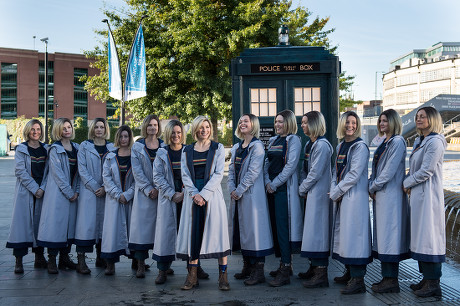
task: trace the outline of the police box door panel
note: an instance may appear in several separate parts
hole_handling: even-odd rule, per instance
[[[286,101],[282,98],[286,96],[283,94],[284,90],[283,81],[279,80],[275,81],[258,77],[257,80],[245,80],[243,87],[243,113],[251,113],[258,116],[260,124],[260,140],[267,144],[270,137],[275,136],[274,125],[274,119],[277,113],[286,108]]]

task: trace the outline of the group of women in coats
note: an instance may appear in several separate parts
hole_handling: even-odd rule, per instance
[[[417,138],[410,156],[410,171],[405,173],[406,145],[401,135],[402,125],[398,113],[390,108],[379,116],[377,128],[384,140],[374,153],[370,178],[368,172],[369,148],[361,138],[361,122],[356,113],[349,111],[340,116],[337,133],[340,142],[335,151],[335,160],[330,164],[334,151],[326,137],[326,126],[323,114],[314,110],[302,116],[301,127],[309,139],[302,151],[295,114],[288,109],[275,115],[274,127],[277,135],[271,138],[266,149],[259,139],[259,119],[250,113],[240,117],[235,134],[241,141],[232,147],[227,186],[232,201],[227,209],[221,186],[225,162],[224,145],[212,141],[212,123],[204,116],[196,117],[190,127],[195,143],[185,146],[185,127],[177,120],[172,120],[164,127],[163,140],[159,117],[148,115],[141,126],[141,139],[133,144],[133,134],[128,126],[121,126],[116,133],[114,145],[108,142],[109,128],[105,119],[97,118],[90,124],[88,140],[79,145],[72,142],[74,132],[71,121],[64,118],[54,121],[52,136],[55,142],[49,147],[41,142],[43,128],[39,120],[31,120],[24,129],[24,142],[18,146],[15,157],[17,182],[12,223],[7,245],[16,257],[15,273],[23,273],[22,258],[31,246],[35,255],[35,268],[46,267],[49,273],[58,273],[56,258],[59,252],[59,269],[75,269],[84,275],[91,272],[85,261],[85,254],[96,248],[96,266],[105,267],[105,275],[113,275],[121,254],[133,259],[132,266],[139,278],[145,277],[145,261],[151,249],[159,271],[155,282],[162,285],[172,273],[171,263],[178,258],[187,262],[188,275],[182,289],[187,290],[200,286],[198,280],[210,277],[200,266],[200,259],[218,258],[219,290],[230,290],[227,274],[227,256],[233,251],[240,250],[243,257],[242,271],[233,275],[249,286],[265,282],[264,264],[266,256],[273,254],[281,259],[279,268],[269,273],[273,278],[268,284],[276,287],[290,284],[292,254],[299,253],[309,261],[309,270],[298,274],[306,288],[329,286],[327,269],[330,255],[345,265],[345,274],[334,278],[336,283],[347,284],[340,293],[349,294],[365,292],[364,277],[367,265],[375,258],[381,260],[382,280],[372,285],[372,290],[379,293],[399,292],[398,274],[399,262],[410,257],[418,261],[423,280],[410,286],[419,297],[440,296],[441,263],[445,261],[445,228],[442,180],[442,164],[446,143],[442,134],[442,118],[433,107],[422,107],[416,113]],[[71,244],[76,244],[78,264],[73,263],[68,256]],[[373,222],[370,217],[369,196],[373,202]],[[48,261],[43,257],[44,247],[48,249]],[[299,176],[298,165],[301,154],[303,158]]]

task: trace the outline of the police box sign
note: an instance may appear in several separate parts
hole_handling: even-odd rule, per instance
[[[279,73],[300,72],[309,72],[320,71],[320,63],[294,63],[286,64],[251,64],[251,73]]]

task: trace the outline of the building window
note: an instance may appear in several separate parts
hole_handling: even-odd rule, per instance
[[[277,112],[276,107],[276,92],[277,94],[276,88],[250,88],[251,113],[259,117],[275,116]]]
[[[80,78],[88,74],[88,69],[80,68],[74,68],[74,119],[81,116],[84,120],[88,118],[88,93],[84,88],[85,82],[81,81]]]
[[[106,117],[109,122],[114,123],[118,123],[118,119],[115,114],[117,109],[114,105],[115,100],[110,99],[106,101]]]
[[[303,88],[294,88],[294,112],[296,116],[301,116],[306,113],[313,110],[320,111],[321,97],[321,92],[320,87],[305,87]]]
[[[48,118],[53,118],[54,116],[53,112],[54,108],[53,109],[54,101],[54,61],[48,61]],[[39,63],[39,116],[44,117],[44,107],[45,95],[44,90],[45,84],[44,79],[45,81],[45,65],[44,61],[40,60]]]
[[[2,63],[1,68],[1,118],[6,119],[13,119],[17,117],[17,63]]]

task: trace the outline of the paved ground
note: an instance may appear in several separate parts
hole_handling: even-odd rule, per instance
[[[416,262],[409,260],[402,263],[400,274],[401,294],[375,294],[370,289],[370,285],[379,279],[380,266],[376,261],[369,266],[366,278],[367,293],[351,296],[344,296],[339,293],[341,286],[333,283],[332,278],[341,274],[344,267],[334,260],[330,260],[329,277],[331,281],[329,288],[315,289],[302,288],[301,281],[295,276],[291,278],[291,284],[280,288],[271,288],[266,283],[248,288],[240,281],[235,280],[232,275],[241,269],[242,263],[241,255],[235,254],[229,257],[229,271],[231,290],[223,293],[217,289],[217,279],[218,273],[216,260],[203,260],[202,264],[205,270],[211,275],[209,280],[201,281],[199,289],[188,291],[179,290],[186,277],[185,263],[181,262],[174,262],[172,267],[175,271],[175,275],[168,278],[167,284],[158,286],[153,283],[158,271],[154,269],[147,273],[145,279],[136,279],[135,272],[130,269],[130,262],[124,258],[116,266],[116,276],[105,276],[103,269],[93,267],[95,254],[88,254],[88,261],[93,273],[89,276],[78,275],[75,271],[62,271],[57,275],[49,275],[46,270],[33,269],[33,255],[29,254],[24,259],[25,274],[21,275],[14,274],[14,259],[11,249],[5,249],[12,210],[12,202],[15,181],[14,172],[14,161],[12,157],[2,157],[0,161],[0,305],[50,305],[54,304],[79,305],[101,305],[105,304],[132,305],[154,304],[159,305],[275,305],[366,305],[417,304],[419,303],[455,305],[460,305],[460,270],[455,263],[444,264],[442,281],[443,299],[422,299],[415,297],[409,288],[409,284],[420,280]],[[293,264],[295,274],[308,268],[304,259],[295,254]],[[276,268],[279,261],[271,256],[267,258],[266,271]],[[153,260],[149,259],[148,263],[154,265]]]

